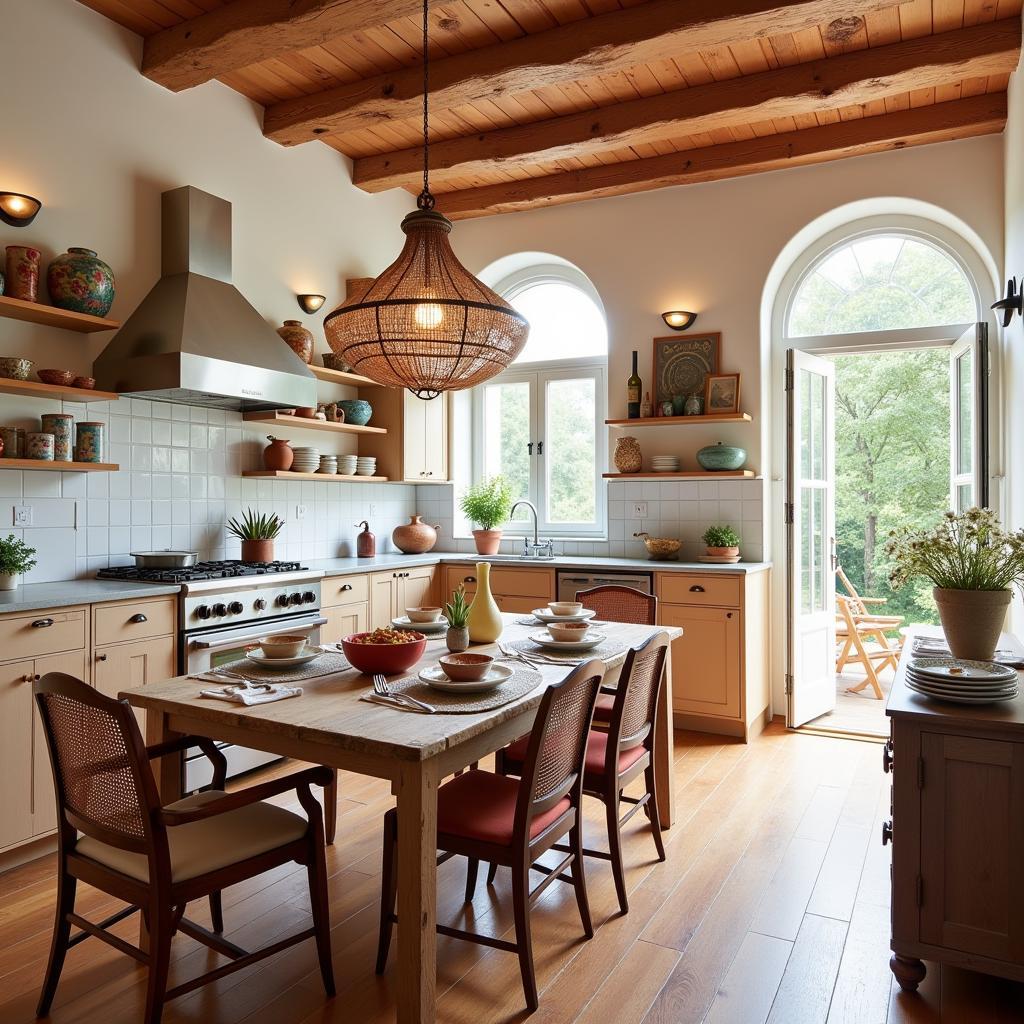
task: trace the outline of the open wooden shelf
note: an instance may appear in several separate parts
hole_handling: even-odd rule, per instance
[[[0,317],[85,333],[113,330],[121,328],[121,322],[62,309],[52,306],[18,299],[8,296],[0,296]]]
[[[68,461],[4,458],[0,458],[0,469],[36,471],[85,472],[114,472],[120,469],[119,464],[74,462]]]
[[[620,473],[608,472],[602,474],[603,478],[627,480],[647,479],[652,480],[693,479],[738,478],[753,478],[757,474],[752,470],[745,470],[733,471],[703,471],[667,472],[658,473],[654,472]]]
[[[269,412],[256,412],[244,413],[245,422],[253,422],[298,429],[308,429],[350,434],[387,434],[387,428],[345,423],[337,423],[321,420],[283,414],[273,411]]]
[[[253,471],[243,471],[242,476],[254,478],[268,478],[292,480],[300,480],[357,483],[379,483],[388,482],[388,478],[381,476],[363,476],[334,474],[297,472],[289,471],[257,470]]]
[[[0,394],[20,395],[26,397],[52,399],[77,402],[96,402],[120,399],[117,393],[64,386],[51,385],[40,382],[15,380],[7,378],[0,378]]]
[[[321,366],[310,365],[309,368],[316,378],[322,381],[344,385],[357,386],[375,385],[376,382],[366,377],[353,373],[334,370]]]
[[[627,419],[606,419],[604,424],[616,427],[636,427],[709,424],[741,422],[750,422],[752,418],[750,414],[743,413],[714,414],[662,417],[654,417]]]

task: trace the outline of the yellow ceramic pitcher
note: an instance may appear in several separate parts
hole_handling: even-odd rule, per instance
[[[469,611],[468,626],[470,640],[475,643],[494,643],[500,636],[503,628],[500,611],[490,589],[489,579],[490,563],[482,562],[476,565],[477,588],[475,597]]]

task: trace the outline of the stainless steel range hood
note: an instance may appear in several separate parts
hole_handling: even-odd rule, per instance
[[[231,283],[231,204],[189,185],[162,194],[162,277],[93,364],[98,388],[161,401],[231,409],[265,409],[316,405],[316,381],[309,370]]]

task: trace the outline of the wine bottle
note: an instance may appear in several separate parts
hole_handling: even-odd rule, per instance
[[[637,353],[635,349],[632,353],[632,372],[627,381],[627,418],[632,419],[640,417],[642,382],[637,372]]]

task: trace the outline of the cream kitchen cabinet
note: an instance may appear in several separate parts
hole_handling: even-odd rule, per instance
[[[555,575],[552,569],[536,567],[496,566],[492,564],[490,575],[491,591],[500,610],[504,612],[528,614],[538,607],[542,607],[555,598]],[[444,569],[445,583],[443,601],[449,601],[452,594],[460,584],[465,588],[467,599],[471,601],[476,592],[476,572],[473,566],[449,566]]]
[[[449,421],[448,400],[445,394],[428,401],[420,400],[406,390],[366,386],[359,389],[360,397],[370,402],[374,410],[371,424],[387,427],[387,435],[361,435],[359,445],[360,454],[376,456],[378,473],[389,478],[418,483],[447,481],[449,477]]]
[[[324,578],[321,585],[322,600],[321,611],[327,622],[321,629],[322,642],[337,643],[344,636],[367,630],[369,619],[369,575],[362,575]]]
[[[672,643],[672,681],[674,724],[678,727],[736,736],[748,740],[760,733],[770,716],[768,601],[770,573],[766,571],[745,574],[665,572],[655,574],[655,586],[659,601],[658,617],[661,624],[683,627],[684,635]]]
[[[369,629],[388,627],[394,618],[405,615],[405,608],[437,604],[434,593],[435,566],[423,566],[402,570],[397,570],[369,574]]]
[[[93,684],[100,693],[114,697],[122,690],[144,686],[149,682],[171,678],[177,674],[176,642],[174,635],[170,635],[95,647],[93,655]],[[135,711],[140,727],[144,729],[145,713]]]

